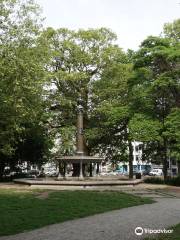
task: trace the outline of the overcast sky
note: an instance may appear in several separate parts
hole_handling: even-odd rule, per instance
[[[45,24],[46,26],[50,26],[56,28],[66,27],[71,29],[88,28],[93,28],[106,27],[111,29],[118,35],[118,44],[124,49],[137,49],[141,42],[149,35],[158,35],[161,33],[164,23],[172,21],[180,17],[180,0],[35,0],[42,6],[44,15],[46,17]]]

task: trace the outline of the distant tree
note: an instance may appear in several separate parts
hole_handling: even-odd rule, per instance
[[[171,23],[167,23],[164,25],[163,34],[166,37],[176,42],[179,42],[180,40],[180,19],[177,19],[175,20]]]

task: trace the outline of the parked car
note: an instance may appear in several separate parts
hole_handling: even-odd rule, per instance
[[[143,170],[142,173],[143,176],[149,175],[149,174],[151,170]]]
[[[148,173],[150,174],[148,175],[153,176],[162,176],[163,174],[163,173],[162,169],[154,169]]]
[[[45,175],[50,177],[54,177],[58,175],[58,174],[57,170],[51,170],[53,169],[50,170],[45,172]]]
[[[100,175],[103,176],[114,176],[118,175],[118,172],[114,171],[110,171],[106,172],[101,172]]]
[[[148,170],[144,169],[142,170],[137,170],[133,171],[134,176],[135,175],[140,173],[140,174],[144,176],[149,175],[149,174],[151,170],[149,168]]]

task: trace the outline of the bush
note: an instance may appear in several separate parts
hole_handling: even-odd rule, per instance
[[[176,177],[170,178],[165,181],[166,184],[174,186],[180,186],[180,176],[178,176]]]
[[[12,179],[21,178],[27,178],[28,176],[28,174],[26,173],[16,173],[12,176],[11,177]]]
[[[135,176],[136,174],[136,179],[141,179],[141,173],[136,173]]]
[[[180,176],[176,176],[178,177],[172,177],[172,178],[170,177],[166,180],[160,179],[162,178],[156,177],[147,178],[143,181],[146,183],[157,184],[165,184],[175,186],[180,186]]]
[[[147,178],[143,181],[146,183],[157,184],[165,184],[164,180],[158,177],[153,177],[149,178]]]

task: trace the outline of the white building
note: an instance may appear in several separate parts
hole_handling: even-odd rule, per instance
[[[142,161],[142,142],[134,141],[132,142],[133,150],[133,171],[136,172],[136,171],[141,172],[148,170],[150,170],[152,165],[149,161]],[[123,173],[128,173],[129,171],[129,163],[128,161],[126,162],[121,162],[118,164],[119,168],[119,170]]]

